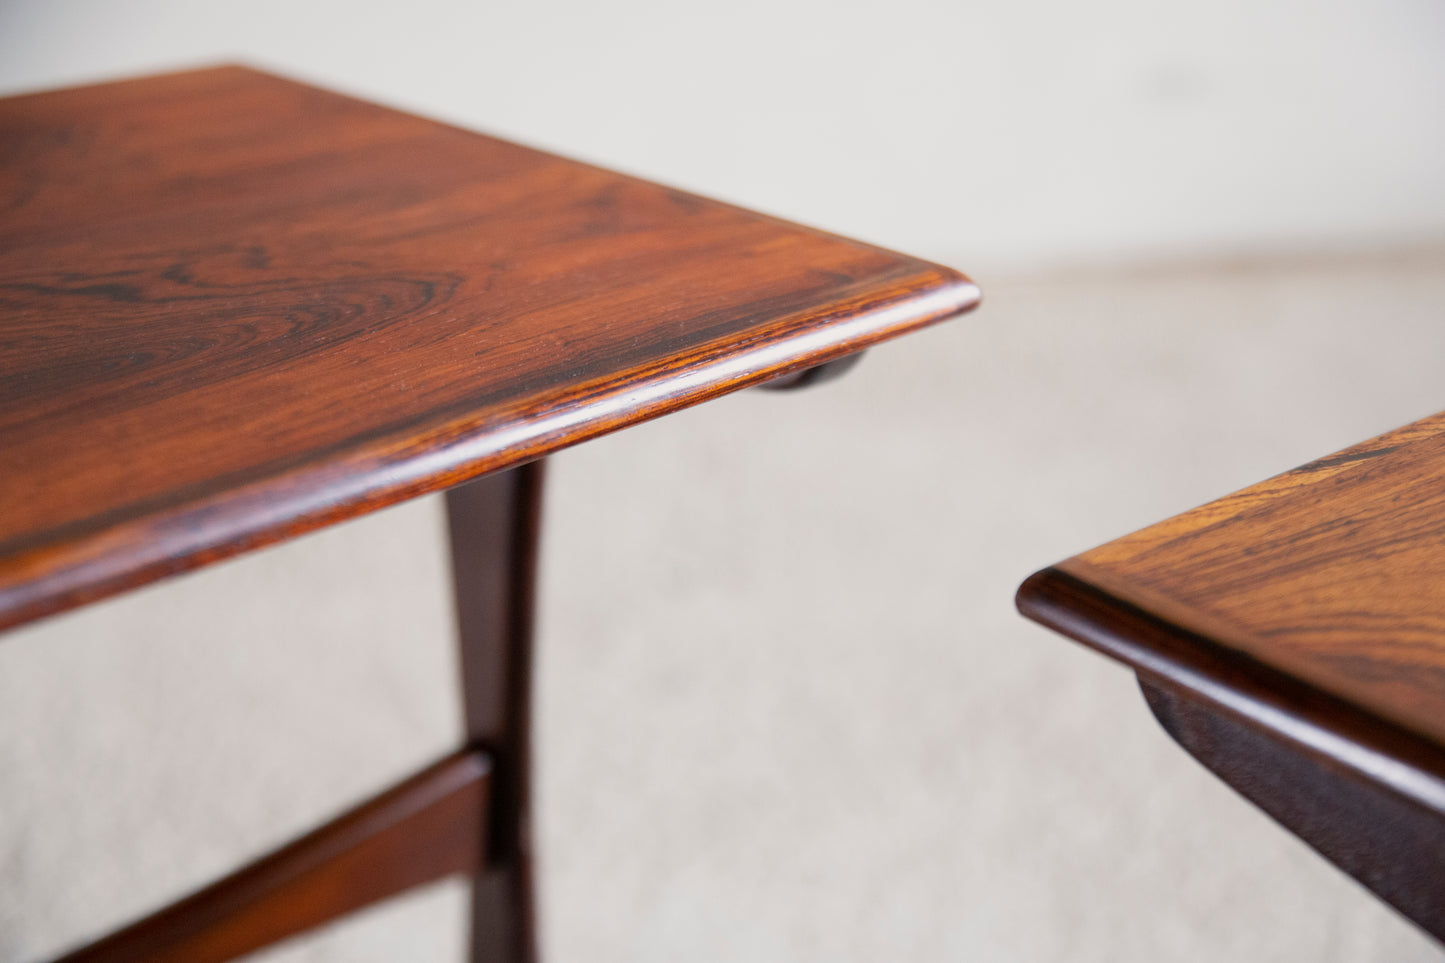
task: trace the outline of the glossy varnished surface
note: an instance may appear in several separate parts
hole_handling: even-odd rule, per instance
[[[0,100],[0,625],[13,624],[274,539],[536,457],[559,447],[729,390],[848,354],[878,340],[971,308],[978,292],[966,279],[944,268],[241,68],[225,68]]]
[[[1362,770],[1370,770],[1408,795],[1445,810],[1445,575],[1445,415],[1433,416],[1062,562],[1028,580],[1018,598],[1024,612],[1127,661],[1144,675],[1165,678]]]
[[[1202,764],[1436,938],[1445,940],[1445,866],[1440,839],[1445,838],[1445,419],[1445,413],[1417,422],[1037,572],[1021,586],[1017,600],[1023,613],[1134,667],[1152,709],[1164,728]]]

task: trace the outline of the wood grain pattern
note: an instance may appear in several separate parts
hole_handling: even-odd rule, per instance
[[[1020,587],[1017,604],[1024,614],[1134,667],[1165,727],[1201,761],[1437,937],[1445,939],[1445,868],[1438,840],[1445,837],[1445,419],[1443,412],[1041,570]],[[1286,768],[1300,778],[1276,779]]]
[[[224,963],[414,887],[451,874],[475,872],[482,863],[491,763],[483,753],[471,748],[447,758],[325,826],[187,898],[62,958],[60,963]]]
[[[1435,745],[1445,745],[1445,414],[1440,414],[1300,468],[1068,560],[1054,567],[1111,599],[1145,611],[1223,651],[1251,660]]]
[[[235,66],[0,100],[0,628],[425,492],[434,491],[658,414],[856,352],[874,342],[970,309],[978,290],[956,271]]]

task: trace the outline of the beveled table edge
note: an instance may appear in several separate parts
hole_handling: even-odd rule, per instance
[[[1363,708],[1194,631],[1112,595],[1088,580],[1089,566],[1075,558],[1033,573],[1018,589],[1015,601],[1020,614],[1134,669],[1142,681],[1161,680],[1178,687],[1229,714],[1429,808],[1445,813],[1445,749],[1426,737],[1388,721]]]
[[[866,291],[762,325],[745,341],[727,337],[660,361],[638,376],[611,383],[563,386],[496,426],[498,410],[466,413],[419,431],[399,429],[329,457],[61,539],[30,547],[0,560],[0,630],[11,628],[406,500],[531,461],[581,441],[856,352],[887,339],[968,312],[980,302],[979,287],[957,271],[909,258],[916,271],[886,287],[865,283]]]

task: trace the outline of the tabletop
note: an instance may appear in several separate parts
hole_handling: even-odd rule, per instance
[[[954,270],[238,66],[232,66],[0,99],[0,627],[14,625],[297,533],[516,464],[625,425],[853,353],[878,341],[958,314],[977,304],[978,288]]]
[[[1017,598],[1024,613],[1122,660],[1149,677],[1165,680],[1382,784],[1436,812],[1445,810],[1445,417],[1442,412],[1044,569],[1025,582]]]

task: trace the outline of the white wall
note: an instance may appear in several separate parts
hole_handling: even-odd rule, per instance
[[[1432,0],[1241,0],[1188,4],[1114,0],[1088,4],[822,0],[735,0],[708,4],[631,0],[556,3],[340,0],[6,0],[0,7],[0,90],[15,91],[206,61],[240,59],[961,266],[978,274],[1057,263],[1391,245],[1445,235],[1445,8]]]

